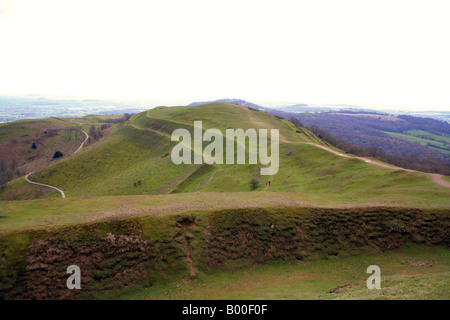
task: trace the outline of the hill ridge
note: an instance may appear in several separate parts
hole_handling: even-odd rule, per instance
[[[246,107],[222,103],[215,103],[194,107],[155,108],[132,116],[128,121],[116,126],[108,142],[83,152],[72,158],[50,166],[34,174],[36,182],[57,186],[66,192],[67,197],[88,196],[161,194],[195,192],[248,192],[250,178],[256,178],[260,183],[256,191],[312,193],[335,193],[352,195],[357,198],[372,194],[412,192],[421,197],[443,196],[449,192],[437,188],[436,184],[421,173],[396,170],[376,167],[360,159],[348,158],[338,155],[346,153],[326,144],[307,130],[297,127],[286,119],[280,119],[261,111],[251,110]],[[202,120],[204,129],[215,127],[222,131],[230,127],[245,129],[259,127],[278,128],[283,139],[280,143],[280,171],[274,176],[266,177],[258,175],[260,165],[222,165],[206,166],[174,165],[169,155],[175,142],[170,141],[170,136],[174,129],[182,127],[192,131],[193,120]],[[20,183],[16,182],[10,186],[17,194],[20,189]],[[0,193],[0,199],[8,199],[8,188]],[[263,183],[267,178],[273,182],[270,188]]]

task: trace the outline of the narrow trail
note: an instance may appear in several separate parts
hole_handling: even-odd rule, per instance
[[[206,182],[204,182],[192,191],[197,193],[198,189],[203,188],[210,184],[210,183],[217,173],[218,173],[224,169],[218,169],[212,173],[208,178]]]
[[[85,134],[86,138],[85,139],[80,146],[72,155],[74,155],[82,148],[89,138],[88,134],[84,131],[85,130],[79,129]]]
[[[50,185],[44,184],[39,183],[32,181],[28,178],[30,174],[34,173],[32,171],[25,176],[25,179],[28,183],[36,185],[54,189],[61,193],[62,197],[62,198],[66,198],[64,191],[56,187]],[[86,137],[79,147],[72,155],[72,156],[76,154],[79,150],[80,151],[89,138],[88,134],[83,130],[82,129],[78,129],[80,130],[84,133]],[[79,124],[82,125],[82,123]]]
[[[399,170],[410,172],[422,173],[429,176],[433,182],[441,186],[450,188],[450,183],[443,179],[443,175],[434,173],[430,173],[409,169],[404,168],[386,164],[381,162],[375,161],[371,159],[363,157],[354,156],[350,156],[339,152],[325,146],[314,143],[300,142],[301,143],[315,146],[322,149],[342,157],[349,158],[358,159],[371,164],[388,169]]]
[[[60,189],[56,187],[50,185],[38,183],[33,181],[29,180],[28,176],[34,172],[30,172],[32,173],[28,173],[25,177],[25,179],[28,183],[36,185],[45,187],[54,189],[60,192],[62,196],[62,198],[65,198],[65,193]]]

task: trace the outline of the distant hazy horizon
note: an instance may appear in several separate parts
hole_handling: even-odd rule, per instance
[[[275,1],[257,0],[220,2],[208,0],[139,1],[33,0],[0,0],[0,35],[2,42],[0,53],[0,95],[19,95],[34,94],[113,99],[125,99],[185,102],[225,98],[238,98],[257,103],[281,101],[312,104],[345,104],[365,107],[409,110],[442,111],[450,110],[450,43],[448,39],[450,1],[396,1],[320,0],[316,1],[284,0]]]
[[[180,106],[187,105],[193,102],[211,101],[228,98],[231,99],[240,99],[266,107],[270,108],[274,107],[278,108],[284,106],[290,106],[298,104],[306,104],[312,107],[352,108],[369,109],[382,112],[387,111],[426,112],[440,112],[445,111],[450,112],[450,107],[439,108],[437,107],[433,108],[431,107],[427,108],[404,106],[382,105],[364,105],[360,104],[338,103],[314,102],[301,100],[299,101],[279,101],[257,100],[251,100],[240,97],[217,97],[213,99],[199,99],[195,100],[181,99],[168,99],[122,98],[91,96],[80,96],[62,95],[40,94],[7,95],[0,95],[0,99],[8,97],[41,98],[56,100],[75,100],[79,101],[88,100],[98,100],[103,102],[110,101],[116,101],[122,103],[131,105],[148,107],[167,106]]]
[[[210,100],[204,99],[199,99],[194,101],[190,100],[150,99],[135,99],[98,97],[50,95],[28,94],[26,95],[0,95],[0,107],[2,107],[2,100],[9,98],[22,98],[37,102],[41,99],[48,99],[62,105],[68,101],[75,101],[80,103],[89,102],[89,106],[115,106],[115,109],[111,107],[111,113],[114,109],[121,111],[128,110],[145,110],[160,106],[181,106],[188,105],[194,102],[200,102],[213,101],[223,99],[239,99],[268,108],[280,108],[303,104],[312,108],[348,109],[353,109],[377,111],[382,113],[386,112],[394,114],[408,113],[412,114],[419,113],[426,114],[427,112],[432,113],[440,113],[445,114],[450,113],[450,108],[445,108],[441,110],[439,108],[431,109],[415,108],[388,106],[360,105],[341,103],[314,103],[303,101],[268,101],[248,100],[237,97],[222,97]],[[73,106],[68,105],[67,109],[74,109]],[[32,105],[31,103],[30,108],[40,105],[41,104]],[[100,111],[105,112],[105,108]]]

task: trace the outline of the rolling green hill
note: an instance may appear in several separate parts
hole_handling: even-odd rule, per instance
[[[260,185],[256,190],[283,192],[316,193],[334,193],[341,194],[371,192],[375,190],[406,189],[414,188],[434,192],[440,190],[426,175],[419,173],[396,171],[375,166],[356,159],[346,159],[310,144],[326,144],[306,130],[297,128],[289,121],[272,116],[260,111],[240,106],[222,103],[215,103],[193,107],[159,107],[136,115],[126,122],[116,127],[106,142],[67,159],[51,165],[31,175],[34,181],[55,186],[64,190],[67,196],[137,195],[142,194],[166,194],[184,192],[239,192],[250,191],[249,180],[254,177],[260,181]],[[216,128],[224,132],[228,128],[241,128],[245,130],[251,128],[280,129],[280,168],[277,174],[271,177],[259,175],[261,165],[208,165],[204,164],[176,165],[171,162],[170,152],[177,143],[169,140],[174,129],[185,128],[192,132],[194,120],[203,120],[203,129]],[[27,185],[18,180],[11,183],[9,187],[0,194],[1,199],[10,199],[9,194],[17,194],[19,189]],[[265,186],[265,179],[271,179],[271,187]]]
[[[135,115],[129,120],[117,126],[105,142],[67,159],[51,165],[29,176],[35,181],[55,186],[64,190],[68,197],[81,196],[164,194],[187,192],[241,192],[250,191],[249,180],[255,176],[261,184],[255,191],[295,192],[303,193],[351,194],[360,195],[366,192],[389,192],[393,191],[442,193],[442,188],[434,184],[429,177],[421,173],[399,171],[375,166],[360,160],[341,157],[311,144],[327,145],[308,131],[297,128],[289,121],[246,107],[222,103],[215,103],[193,107],[160,107]],[[204,164],[176,165],[171,162],[170,152],[177,143],[169,140],[174,129],[185,128],[192,132],[194,120],[203,120],[203,130],[215,127],[224,133],[227,128],[280,129],[280,168],[277,174],[271,177],[259,175],[261,165],[208,165]],[[10,195],[20,193],[20,189],[26,185],[18,180],[11,183],[0,195],[0,199],[11,199]],[[270,179],[272,183],[270,187],[265,186],[266,179]]]

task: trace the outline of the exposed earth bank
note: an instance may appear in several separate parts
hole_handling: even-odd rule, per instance
[[[201,211],[179,214],[159,214],[45,230],[19,231],[0,235],[0,259],[1,275],[0,299],[69,299],[100,298],[104,292],[121,290],[131,285],[138,285],[145,289],[160,281],[195,277],[196,272],[205,272],[236,268],[275,260],[294,261],[298,260],[309,261],[333,255],[354,255],[395,249],[407,243],[431,246],[450,246],[450,240],[447,233],[450,223],[450,209],[425,210],[393,208],[334,209],[312,208],[261,208],[214,211]],[[78,265],[81,270],[81,290],[68,290],[65,284],[69,276],[66,272],[69,265]]]

